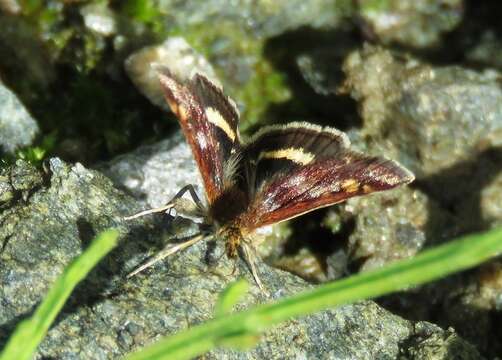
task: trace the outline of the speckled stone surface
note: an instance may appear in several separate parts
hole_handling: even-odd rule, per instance
[[[499,74],[495,71],[476,72],[458,67],[433,67],[411,58],[404,60],[381,48],[367,46],[362,50],[354,52],[347,58],[344,66],[347,76],[346,87],[353,98],[360,102],[360,110],[365,123],[364,132],[386,136],[384,140],[399,148],[395,155],[401,156],[400,160],[416,174],[418,179],[449,167],[456,163],[468,160],[487,149],[500,146],[502,127],[502,90],[499,83]]]
[[[455,28],[461,22],[464,8],[463,0],[453,0],[439,1],[435,0],[405,1],[394,0],[382,2],[360,0],[358,5],[362,20],[361,27],[370,37],[378,38],[381,42],[386,44],[395,43],[406,46],[418,48],[425,48],[437,45],[445,34]]]
[[[166,102],[158,78],[158,69],[155,67],[164,66],[168,66],[171,72],[182,78],[187,78],[196,72],[202,72],[215,83],[220,85],[212,67],[206,59],[192,48],[183,37],[171,37],[160,44],[147,47],[139,50],[128,56],[124,64],[124,67],[129,76],[139,90],[154,104],[166,110],[170,111],[169,107]]]
[[[270,37],[284,32],[288,30],[307,25],[318,28],[336,26],[342,19],[342,13],[337,9],[344,5],[335,0],[314,0],[308,3],[298,0],[289,1],[285,0],[256,2],[248,0],[242,0],[235,2],[230,7],[228,2],[217,0],[206,1],[202,3],[190,1],[184,2],[169,0],[160,0],[159,9],[176,15],[171,20],[175,23],[183,26],[200,24],[209,21],[217,21],[224,22],[229,20],[238,24],[259,37]]]
[[[32,117],[27,110],[12,91],[10,90],[0,81],[0,148],[3,152],[12,153],[21,147],[30,145],[39,131],[38,124]]]
[[[240,261],[234,274],[235,263],[224,257],[216,263],[210,259],[218,258],[223,250],[220,245],[201,244],[194,246],[130,280],[124,280],[124,275],[174,236],[187,235],[194,231],[189,221],[175,220],[160,216],[145,218],[126,223],[121,218],[137,209],[136,201],[115,188],[107,178],[78,164],[71,166],[56,158],[50,160],[48,171],[40,176],[45,179],[44,186],[31,189],[30,195],[1,213],[0,241],[2,246],[0,272],[2,287],[0,291],[0,338],[4,341],[20,317],[33,310],[57,275],[69,261],[81,251],[96,232],[111,226],[120,228],[121,242],[76,290],[40,347],[37,358],[84,359],[102,359],[117,358],[130,351],[153,341],[160,335],[166,335],[211,318],[217,295],[227,284],[239,275],[251,280],[247,270]],[[413,336],[413,325],[370,302],[363,302],[287,322],[268,332],[256,348],[244,353],[226,349],[215,350],[207,356],[214,359],[305,358],[396,358],[401,351],[401,343]],[[258,269],[273,299],[312,287],[295,276],[269,267],[261,263]],[[254,285],[238,307],[242,309],[267,300]],[[123,164],[151,152],[150,148],[120,159]],[[173,176],[164,185],[167,189],[178,184]],[[165,152],[180,158],[179,152]],[[118,168],[115,162],[109,169]],[[464,346],[471,346],[459,339]],[[192,176],[190,170],[185,176]]]

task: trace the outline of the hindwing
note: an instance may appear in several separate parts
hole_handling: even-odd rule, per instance
[[[248,163],[247,169],[248,185],[252,194],[250,207],[243,217],[243,226],[252,229],[289,219],[313,210],[343,201],[351,197],[389,189],[405,183],[411,182],[414,178],[410,172],[396,162],[378,157],[370,157],[349,149],[350,143],[346,135],[336,130],[302,123],[294,123],[284,127],[274,127],[261,131],[244,149],[245,158]]]

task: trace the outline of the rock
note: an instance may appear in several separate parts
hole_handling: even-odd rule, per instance
[[[239,26],[245,28],[251,35],[259,37],[269,37],[303,26],[310,26],[316,28],[336,27],[341,21],[344,13],[340,10],[344,7],[335,0],[316,0],[306,3],[300,0],[282,0],[271,2],[258,2],[240,1],[231,6],[226,2],[221,0],[212,0],[202,3],[189,1],[185,2],[179,2],[171,0],[164,0],[159,2],[159,10],[168,14],[177,14],[171,19],[176,25],[184,27],[194,26],[212,21],[217,22],[232,22]]]
[[[9,180],[9,177],[4,174],[4,170],[3,169],[0,173],[0,209],[9,204],[11,200],[13,200],[15,196],[15,193],[13,188]]]
[[[13,15],[19,15],[21,12],[21,7],[18,0],[0,0],[0,10],[8,14]]]
[[[11,170],[10,177],[10,182],[14,190],[19,191],[29,191],[41,185],[43,181],[41,175],[38,170],[29,163],[21,159],[16,161],[16,166]]]
[[[200,195],[203,194],[202,182],[190,149],[182,134],[179,131],[176,135],[161,142],[150,146],[144,146],[133,152],[115,159],[101,166],[100,169],[119,187],[125,189],[137,198],[142,207],[158,207],[163,205],[173,197],[179,189],[188,184],[196,185]]]
[[[480,195],[480,208],[482,211],[482,218],[483,222],[494,225],[502,226],[502,173],[498,173],[494,178],[489,180],[488,184],[482,188]]]
[[[181,37],[173,37],[168,39],[159,45],[146,47],[130,55],[125,62],[125,68],[128,75],[139,90],[154,104],[169,111],[158,79],[156,66],[165,66],[175,74],[181,78],[189,78],[194,72],[200,72],[204,74],[217,84],[220,84],[211,66],[205,58],[199,54]]]
[[[402,360],[409,359],[457,359],[464,360],[481,358],[476,349],[471,345],[464,342],[453,329],[444,330],[437,326],[426,322],[421,322],[414,325],[414,335],[407,340],[403,347],[402,351],[398,359]]]
[[[500,171],[502,167],[500,63],[496,5],[473,6],[463,1],[360,1],[355,4],[335,0],[255,2],[210,0],[205,2],[161,0],[153,6],[146,0],[108,6],[61,1],[49,7],[0,0],[0,8],[23,16],[0,15],[0,74],[46,128],[61,130],[54,152],[68,160],[104,159],[167,134],[159,112],[140,97],[121,72],[124,58],[136,49],[167,39],[164,43],[136,53],[125,65],[135,85],[158,105],[165,106],[149,63],[165,61],[187,75],[199,66],[214,69],[229,95],[238,100],[244,130],[270,122],[304,119],[345,129],[358,150],[395,159],[415,172],[419,180],[407,188],[355,199],[330,209],[324,209],[273,228],[276,240],[267,239],[268,261],[315,281],[325,281],[378,267],[466,232],[478,231],[502,224]],[[31,313],[57,275],[99,230],[112,226],[120,228],[123,241],[79,287],[39,350],[38,358],[118,358],[138,347],[212,317],[216,296],[235,276],[250,276],[239,261],[236,274],[231,274],[235,264],[224,257],[217,263],[222,244],[198,244],[128,281],[122,276],[172,240],[196,231],[190,222],[159,214],[126,223],[121,218],[143,209],[164,204],[183,184],[194,183],[203,191],[190,151],[178,132],[163,142],[145,147],[97,167],[133,198],[116,189],[98,172],[52,158],[43,172],[22,161],[0,171],[0,340],[4,342],[14,325]],[[428,323],[403,320],[369,301],[291,321],[267,333],[257,349],[244,353],[219,348],[206,358],[480,358],[478,352],[455,333],[472,342],[487,357],[499,356],[500,264],[496,260],[481,268],[377,301],[407,319],[432,321],[447,330]],[[260,264],[263,280],[275,298],[311,287],[296,277]],[[416,56],[364,45],[354,31],[357,25],[367,39],[399,48],[413,48]],[[238,309],[265,301],[254,286]],[[468,70],[462,60],[478,67],[479,71]],[[427,64],[422,57],[431,56],[430,60],[443,66]],[[346,75],[345,96],[339,96]],[[469,5],[463,16],[462,3]]]
[[[499,321],[497,314],[502,298],[502,264],[500,260],[495,259],[469,272],[455,275],[433,283],[398,294],[394,294],[385,297],[378,302],[388,309],[392,309],[393,312],[406,313],[410,319],[428,319],[443,328],[453,328],[463,338],[475,346],[477,350],[487,358],[496,358],[501,352],[502,347],[498,341]]]
[[[499,180],[502,161],[500,148],[502,121],[500,74],[492,70],[477,72],[457,66],[438,67],[423,63],[416,59],[376,47],[366,46],[347,57],[344,68],[347,78],[344,88],[358,103],[362,120],[361,129],[353,128],[347,131],[353,146],[360,151],[393,158],[414,171],[419,179],[409,187],[353,199],[332,208],[323,214],[309,216],[299,226],[307,228],[303,247],[292,247],[297,252],[286,256],[311,272],[294,271],[306,278],[324,269],[324,277],[317,275],[312,278],[317,281],[342,277],[356,269],[362,271],[380,267],[394,259],[409,257],[425,248],[441,243],[460,235],[500,225],[502,221],[499,197],[502,184]],[[458,275],[404,294],[391,296],[393,305],[386,307],[415,319],[429,319],[445,328],[451,326],[489,356],[500,353],[494,314],[500,306],[498,280],[492,280],[489,291],[476,291],[486,288],[482,275],[471,277]],[[303,77],[319,97],[334,94],[340,90],[339,74],[326,68],[323,64],[336,62],[336,52],[326,47],[301,55],[296,62]],[[312,246],[312,242],[325,242],[333,245],[323,245],[323,256]],[[332,235],[318,231],[320,223],[332,231]],[[420,359],[433,349],[428,347],[417,352]],[[499,279],[499,271],[494,271],[493,279]],[[298,231],[290,237],[298,239]],[[290,251],[292,246],[280,245]],[[447,351],[441,345],[439,353]]]
[[[406,187],[368,196],[350,199],[335,210],[339,213],[340,221],[347,223],[353,221],[353,228],[348,237],[348,252],[350,256],[350,262],[360,264],[359,270],[362,271],[379,268],[390,262],[400,259],[410,258],[419,252],[427,242],[428,247],[451,234],[447,233],[447,224],[452,221],[452,216],[440,208],[437,203],[427,197],[423,192]],[[434,208],[436,212],[433,222],[430,218],[430,210]],[[336,256],[334,261],[329,261],[332,266],[336,266]]]
[[[37,123],[31,116],[23,105],[18,99],[15,94],[8,89],[0,81],[0,150],[11,154],[21,147],[29,146],[33,141],[39,131]]]
[[[462,21],[463,11],[463,0],[434,1],[436,0],[406,1],[393,0],[389,1],[359,1],[359,10],[362,20],[362,28],[369,36],[378,38],[383,44],[395,43],[416,48],[436,46],[440,43],[442,35],[454,29]]]
[[[114,13],[109,9],[107,5],[103,3],[104,4],[89,4],[84,6],[79,10],[84,20],[85,26],[98,34],[105,36],[110,36],[116,33],[117,29],[117,26]]]
[[[492,67],[498,70],[498,71],[502,71],[502,45],[499,37],[494,33],[496,32],[488,30],[482,34],[480,38],[476,43],[474,47],[470,49],[466,55],[467,59],[470,63],[478,66],[482,65],[484,67]]]
[[[403,61],[395,57],[388,51],[367,46],[364,50],[355,52],[347,59],[344,67],[347,74],[346,88],[350,91],[352,97],[360,102],[362,116],[365,123],[364,132],[368,134],[382,134],[385,138],[380,140],[381,143],[392,143],[397,149],[387,151],[389,157],[399,160],[414,172],[418,179],[447,168],[458,162],[470,159],[490,147],[500,146],[502,139],[502,90],[498,84],[499,74],[493,71],[480,73],[454,66],[449,67],[435,68],[412,59]]]
[[[0,288],[0,337],[4,342],[17,322],[37,305],[55,278],[74,256],[78,255],[96,232],[109,227],[120,228],[122,242],[77,288],[59,319],[51,329],[39,348],[37,356],[70,359],[77,355],[83,359],[102,359],[121,356],[155,340],[160,335],[167,335],[211,318],[217,296],[229,282],[242,275],[251,281],[247,268],[239,261],[234,275],[234,262],[224,257],[216,264],[208,259],[217,259],[223,251],[221,244],[200,243],[158,264],[152,269],[129,280],[122,277],[145,258],[145,253],[153,253],[166,242],[195,231],[189,220],[173,220],[161,215],[147,217],[131,222],[124,222],[121,218],[137,209],[136,201],[113,187],[109,180],[96,171],[89,171],[79,164],[71,166],[56,158],[50,160],[50,184],[36,189],[26,201],[13,204],[0,214],[0,241],[1,247]],[[207,358],[229,357],[239,359],[270,358],[279,353],[286,358],[351,357],[359,358],[384,357],[394,358],[400,353],[400,344],[414,334],[408,322],[368,301],[345,306],[281,324],[276,331],[269,331],[255,349],[243,353],[227,349],[216,349]],[[291,274],[270,268],[261,262],[259,270],[272,297],[276,299],[311,287]],[[237,307],[242,309],[267,300],[254,284],[249,293]],[[156,153],[151,147],[111,163],[110,169],[124,168],[129,160],[136,164],[140,156]],[[180,178],[167,177],[163,187],[172,189]],[[171,142],[171,149],[177,149],[177,139]],[[30,172],[16,170],[15,166],[10,170],[21,174]],[[188,182],[192,169],[184,173]]]
[[[338,66],[332,66],[332,64],[341,63],[343,58],[343,54],[341,54],[335,49],[318,49],[300,54],[296,59],[296,64],[305,81],[309,84],[316,94],[323,96],[336,95],[342,82],[343,75]]]

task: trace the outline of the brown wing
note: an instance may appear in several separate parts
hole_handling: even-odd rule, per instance
[[[203,180],[207,198],[210,204],[221,194],[229,178],[228,169],[232,167],[226,166],[238,154],[240,145],[238,126],[239,114],[232,100],[223,94],[222,90],[201,74],[195,74],[188,82],[179,82],[167,69],[163,68],[159,70],[159,78],[167,101],[172,110],[176,114],[187,141],[191,148]]]
[[[414,178],[410,172],[395,162],[377,157],[369,157],[348,149],[349,142],[344,134],[333,129],[328,129],[300,123],[296,123],[291,126],[264,131],[244,150],[250,159],[249,174],[251,185],[255,187],[250,208],[242,217],[243,227],[252,229],[289,219],[313,210],[343,201],[351,197],[389,189],[405,183],[411,182]],[[253,163],[256,167],[253,174]]]
[[[244,158],[247,162],[247,173],[248,185],[252,194],[261,187],[262,183],[282,173],[291,171],[297,168],[315,161],[336,157],[348,147],[350,143],[345,134],[335,129],[322,127],[308,123],[294,122],[284,126],[271,126],[263,128],[250,140],[243,150]]]

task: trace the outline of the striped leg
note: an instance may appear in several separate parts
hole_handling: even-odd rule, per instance
[[[187,241],[182,243],[176,244],[169,244],[162,250],[149,260],[144,263],[127,275],[127,278],[133,277],[140,272],[152,266],[156,263],[171,255],[172,255],[197,243],[204,240],[209,240],[213,237],[210,235],[202,234],[198,234],[193,237]]]
[[[145,210],[124,218],[127,221],[141,217],[150,214],[161,212],[167,212],[173,208],[184,213],[182,203],[179,201],[186,192],[188,191],[193,201],[198,209],[203,209],[203,205],[196,193],[193,185],[189,184],[178,191],[178,193],[165,205],[161,207],[149,209]]]

